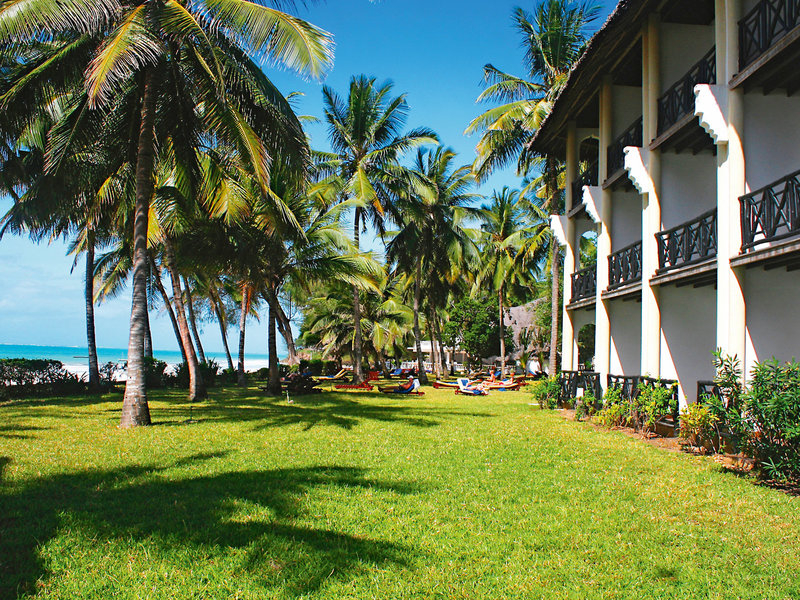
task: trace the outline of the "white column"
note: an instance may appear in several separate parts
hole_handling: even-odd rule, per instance
[[[602,300],[602,293],[607,289],[609,282],[609,274],[608,257],[611,252],[611,189],[603,189],[601,195],[600,223],[598,225],[597,250],[597,273],[595,361],[595,369],[600,375],[601,383],[605,389],[610,367],[610,318],[607,303]],[[608,156],[607,149],[612,140],[612,83],[611,76],[607,75],[603,79],[600,95],[599,144],[598,176],[600,184],[608,175]]]
[[[741,233],[739,197],[745,193],[745,160],[741,136],[743,131],[744,119],[742,87],[734,90],[728,90],[727,107],[728,139],[727,147],[720,146],[718,153],[718,190],[717,239],[718,243],[717,278],[717,346],[727,354],[738,356],[743,365],[745,358],[745,302],[743,288],[743,269],[737,270],[731,266],[730,259],[739,255],[741,244]],[[741,8],[741,0],[716,0],[717,20],[722,25],[717,27],[717,69],[720,87],[727,90],[727,84],[738,71],[739,43],[738,24]]]
[[[643,274],[642,297],[642,322],[641,373],[656,377],[660,375],[661,323],[658,293],[658,288],[650,286],[649,280],[655,273],[658,267],[658,251],[655,235],[661,228],[661,211],[659,198],[660,188],[660,150],[646,152],[647,167],[652,183],[652,189],[643,195],[642,214],[642,268]],[[658,119],[657,102],[660,90],[659,37],[660,24],[658,15],[652,14],[649,18],[643,34],[643,141],[646,148],[656,136]]]
[[[572,275],[576,269],[576,259],[578,255],[575,250],[576,239],[574,219],[568,218],[565,231],[566,239],[564,267],[563,305],[562,326],[562,370],[574,370],[577,355],[575,351],[576,343],[574,327],[572,320],[572,313],[566,309],[571,300],[571,283]],[[570,121],[567,127],[565,189],[567,210],[577,202],[573,197],[572,184],[578,177],[578,154],[576,125],[575,121]]]

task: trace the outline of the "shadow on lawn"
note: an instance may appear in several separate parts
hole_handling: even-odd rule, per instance
[[[199,577],[222,562],[223,577],[240,571],[258,586],[295,597],[317,590],[327,578],[349,578],[373,565],[390,562],[403,565],[410,548],[382,541],[344,534],[327,528],[295,525],[295,519],[304,515],[303,500],[314,488],[362,488],[397,493],[414,493],[415,487],[366,479],[362,469],[319,466],[307,468],[224,473],[187,479],[159,478],[160,469],[133,467],[107,471],[91,471],[38,479],[18,489],[0,488],[0,502],[4,507],[0,517],[0,600],[35,592],[36,581],[47,577],[47,571],[39,556],[39,549],[65,529],[85,535],[96,546],[107,540],[127,548],[141,560],[148,555],[165,557],[179,569],[191,571],[200,555],[207,557],[193,573]],[[181,460],[181,464],[214,457],[198,455]],[[240,551],[231,559],[231,550]]]
[[[190,415],[193,422],[216,421],[252,422],[257,430],[301,424],[304,430],[309,430],[318,425],[338,427],[350,431],[362,421],[394,422],[416,427],[425,428],[438,426],[444,418],[457,416],[466,417],[493,417],[489,412],[462,412],[436,407],[421,407],[417,405],[365,403],[359,399],[377,399],[361,393],[357,399],[334,394],[322,394],[295,398],[292,404],[281,398],[257,398],[213,400],[203,403],[194,403],[190,412],[188,402],[172,403],[166,407],[160,407],[153,413],[160,425],[178,425],[188,422]]]

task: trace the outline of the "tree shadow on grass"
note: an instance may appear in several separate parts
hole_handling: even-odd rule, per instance
[[[50,428],[30,425],[0,425],[0,439],[28,439],[34,436],[28,434],[28,432],[45,430]]]
[[[61,534],[79,532],[96,544],[119,544],[125,551],[150,553],[189,572],[193,579],[205,569],[221,568],[223,579],[234,570],[251,585],[292,597],[312,593],[327,580],[351,578],[373,566],[389,563],[403,565],[412,550],[397,544],[342,533],[330,528],[329,519],[323,528],[297,524],[298,520],[308,516],[302,502],[316,489],[351,490],[368,488],[378,493],[413,493],[419,488],[401,483],[395,484],[367,479],[362,469],[322,466],[306,468],[232,472],[184,479],[162,476],[159,468],[133,467],[102,471],[97,470],[37,479],[13,488],[0,486],[0,502],[4,508],[0,515],[0,600],[35,592],[36,582],[50,576],[38,553],[43,546]],[[237,555],[236,564],[225,564],[234,551]],[[203,460],[210,457],[198,455],[180,461]],[[195,557],[187,563],[187,556],[205,556],[198,565]],[[87,553],[87,548],[74,548],[77,553]]]
[[[220,421],[251,422],[256,430],[299,425],[306,431],[318,426],[332,426],[347,430],[351,430],[364,421],[393,422],[414,427],[427,428],[438,426],[445,418],[456,417],[487,418],[494,416],[490,413],[473,411],[467,412],[454,411],[446,408],[393,403],[370,403],[331,394],[323,394],[296,399],[291,404],[281,398],[252,398],[234,401],[213,401],[194,404],[192,412],[188,411],[188,403],[172,404],[165,408],[160,407],[154,413],[160,422],[166,418],[165,424],[179,425],[189,421],[188,414],[193,422]]]

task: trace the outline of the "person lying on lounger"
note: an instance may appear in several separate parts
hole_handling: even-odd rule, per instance
[[[380,388],[381,393],[404,393],[408,392],[413,388],[414,384],[414,377],[410,376],[408,380],[395,386],[387,388]]]

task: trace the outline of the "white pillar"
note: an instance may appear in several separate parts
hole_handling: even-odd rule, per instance
[[[744,121],[743,90],[739,88],[734,90],[728,90],[727,106],[728,142],[726,148],[720,147],[718,154],[718,197],[717,231],[718,250],[717,273],[717,347],[727,354],[738,356],[743,365],[745,360],[745,303],[743,287],[743,269],[738,270],[731,267],[730,260],[739,255],[741,244],[741,230],[739,197],[746,193],[745,166],[742,137]],[[717,27],[717,69],[720,79],[720,88],[727,89],[727,84],[738,71],[739,43],[738,24],[741,8],[741,0],[716,0],[717,20],[723,24]]]
[[[579,254],[575,250],[576,239],[574,219],[568,218],[565,231],[566,239],[564,266],[564,272],[562,330],[562,370],[574,370],[577,355],[574,351],[577,342],[573,325],[571,312],[566,309],[571,300],[571,283],[572,275],[576,269],[576,261]],[[573,199],[572,184],[578,177],[578,154],[576,125],[575,121],[570,121],[567,127],[565,189],[567,210],[579,200]]]
[[[661,370],[661,322],[658,293],[658,288],[650,286],[649,280],[655,273],[658,267],[658,251],[655,235],[661,229],[660,186],[660,151],[655,150],[647,152],[647,167],[652,183],[651,191],[643,195],[642,214],[642,321],[641,374],[659,377]],[[659,41],[660,24],[658,15],[651,14],[643,33],[643,142],[646,148],[656,136],[658,119],[657,102],[660,90]]]
[[[595,336],[595,369],[600,375],[601,385],[605,388],[610,368],[610,321],[608,304],[602,300],[602,293],[607,289],[609,282],[609,274],[608,257],[611,252],[611,189],[602,189],[600,222],[598,226],[597,249],[597,282]],[[607,149],[612,141],[612,83],[611,76],[607,75],[603,79],[600,95],[599,136],[599,151],[598,172],[600,183],[608,176],[608,156]]]

